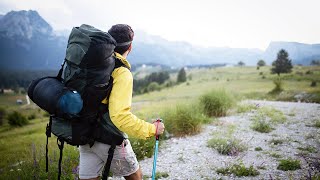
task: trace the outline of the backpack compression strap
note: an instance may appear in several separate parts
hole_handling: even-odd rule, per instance
[[[64,66],[66,62],[66,58],[61,65],[61,67],[57,76],[57,79],[60,81],[62,81],[62,75]]]
[[[63,153],[64,143],[64,141],[58,138],[57,137],[57,142],[60,152],[59,162],[58,167],[58,171],[59,169],[58,174],[58,180],[60,180],[61,176],[61,165]],[[59,143],[60,141],[60,145]]]
[[[111,164],[113,158],[114,152],[116,146],[113,142],[110,148],[109,148],[107,161],[104,167],[104,170],[102,176],[102,180],[107,180],[109,175]]]
[[[52,115],[50,115],[49,122],[46,127],[46,138],[47,136],[46,143],[46,172],[48,172],[48,138],[51,137],[51,133],[52,119]]]

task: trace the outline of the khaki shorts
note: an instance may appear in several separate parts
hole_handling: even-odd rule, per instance
[[[99,142],[95,142],[95,143],[91,148],[87,145],[80,146],[80,156],[79,175],[80,179],[86,179],[95,178],[101,175],[108,156],[108,151],[111,145],[104,144]],[[125,140],[126,146],[116,146],[110,170],[113,174],[113,176],[118,177],[128,176],[134,173],[139,169],[139,165],[134,152],[132,148],[129,140]]]

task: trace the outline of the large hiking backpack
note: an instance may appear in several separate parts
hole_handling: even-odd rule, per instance
[[[103,174],[103,179],[106,179],[108,175],[114,150],[116,145],[120,145],[127,136],[117,129],[111,121],[109,115],[107,105],[100,103],[104,98],[108,98],[111,92],[113,80],[111,74],[114,69],[124,65],[120,61],[115,59],[114,53],[114,49],[117,44],[111,35],[88,25],[80,25],[82,26],[73,28],[70,34],[65,58],[57,77],[45,77],[33,81],[29,87],[28,92],[29,97],[40,107],[50,113],[50,119],[46,129],[47,140],[46,151],[46,170],[48,173],[48,137],[51,137],[52,132],[57,138],[57,143],[60,150],[59,167],[59,173],[58,177],[60,180],[61,172],[62,151],[64,146],[64,142],[76,146],[88,144],[91,146],[97,141],[111,145],[108,158]]]

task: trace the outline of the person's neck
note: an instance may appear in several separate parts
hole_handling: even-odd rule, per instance
[[[127,51],[123,53],[122,56],[126,59],[129,53],[129,51]]]

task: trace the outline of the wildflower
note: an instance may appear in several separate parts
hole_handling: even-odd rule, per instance
[[[74,167],[76,168],[72,168],[72,174],[79,174],[79,166]]]

